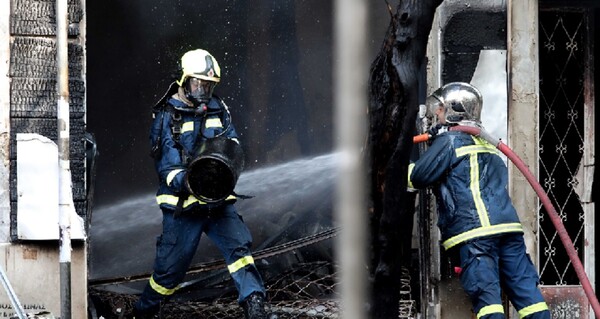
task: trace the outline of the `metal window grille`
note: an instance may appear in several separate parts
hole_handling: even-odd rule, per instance
[[[539,180],[552,201],[575,246],[582,261],[584,255],[585,243],[586,216],[580,192],[579,193],[587,142],[585,129],[586,107],[586,80],[588,33],[588,28],[585,11],[553,10],[540,11],[539,22],[540,99],[539,128]],[[578,285],[579,281],[571,263],[552,223],[544,208],[540,204],[539,211],[539,266],[542,285]]]

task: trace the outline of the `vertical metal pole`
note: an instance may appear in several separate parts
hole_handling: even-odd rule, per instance
[[[69,148],[70,123],[69,100],[68,73],[68,0],[56,0],[56,16],[57,54],[56,58],[57,66],[58,97],[57,110],[58,147],[59,161],[59,243],[60,285],[61,307],[61,319],[71,319],[71,237],[70,230],[71,224],[70,219],[72,207],[72,185],[70,169]]]
[[[367,284],[366,258],[368,214],[366,208],[365,168],[361,152],[366,135],[367,119],[367,89],[368,73],[370,64],[367,60],[367,0],[337,0],[335,4],[334,49],[334,86],[335,112],[334,116],[337,148],[340,155],[339,175],[335,202],[335,215],[341,227],[341,233],[337,240],[338,254],[337,259],[340,266],[340,290],[342,309],[341,318],[350,319],[366,318]]]

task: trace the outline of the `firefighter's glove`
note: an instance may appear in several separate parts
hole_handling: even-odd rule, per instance
[[[186,186],[188,177],[187,178],[188,173],[186,168],[178,168],[169,172],[165,179],[166,184],[173,192],[177,193],[181,193],[187,190]]]
[[[433,140],[437,135],[446,131],[442,125],[443,124],[438,124],[436,125],[431,127],[427,132],[429,134],[430,138],[430,140]]]

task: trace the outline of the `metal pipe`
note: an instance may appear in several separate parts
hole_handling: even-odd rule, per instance
[[[59,255],[60,279],[61,319],[71,319],[71,236],[70,232],[71,222],[70,220],[71,212],[74,208],[72,198],[72,185],[70,169],[69,149],[70,121],[69,103],[68,70],[68,0],[56,0],[56,42],[57,84],[58,93],[57,110],[58,150],[59,160]]]
[[[17,296],[14,291],[3,268],[0,265],[0,278],[9,298],[12,305],[19,319],[26,319],[27,317],[21,304],[19,301]]]
[[[368,9],[366,0],[339,0],[335,2],[334,35],[334,101],[335,139],[340,155],[339,174],[334,202],[334,217],[338,220],[341,230],[337,243],[337,259],[340,269],[341,319],[367,318],[365,309],[367,292],[366,250],[368,217],[366,206],[365,170],[361,155],[361,147],[366,135],[366,124],[367,86],[365,81],[368,77],[367,47],[367,17]]]

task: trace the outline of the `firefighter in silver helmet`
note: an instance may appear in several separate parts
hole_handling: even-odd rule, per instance
[[[523,237],[523,228],[507,191],[508,176],[506,167],[495,146],[478,137],[457,131],[447,130],[453,125],[481,125],[480,118],[483,99],[478,89],[468,83],[454,82],[445,85],[433,92],[427,99],[427,114],[439,124],[429,133],[436,136],[427,151],[415,162],[409,165],[408,184],[409,188],[421,188],[432,186],[437,201],[438,221],[444,248],[456,252],[460,257],[460,278],[462,287],[470,297],[476,318],[491,319],[505,318],[502,303],[502,289],[522,318],[535,319],[550,319],[550,313],[538,286],[539,276],[527,253]]]
[[[239,143],[237,134],[231,120],[231,116],[224,102],[213,94],[214,89],[221,79],[221,70],[215,57],[202,48],[186,52],[181,59],[181,77],[171,85],[167,93],[154,108],[154,119],[150,134],[152,153],[159,178],[159,187],[156,200],[163,213],[163,230],[157,241],[153,273],[141,296],[134,306],[133,318],[152,318],[159,312],[161,304],[178,289],[191,263],[203,232],[211,239],[223,254],[231,277],[239,293],[238,300],[247,319],[277,318],[267,314],[265,301],[266,293],[263,282],[251,253],[252,235],[233,205],[237,197],[233,193],[219,202],[204,201],[194,196],[186,186],[187,166],[197,147],[205,140],[223,137]]]
[[[426,102],[429,116],[435,115],[443,111],[444,115],[438,122],[450,124],[455,123],[460,123],[464,124],[467,122],[480,123],[480,118],[483,99],[481,94],[478,89],[468,83],[460,82],[453,82],[443,86],[435,91],[427,98]]]

